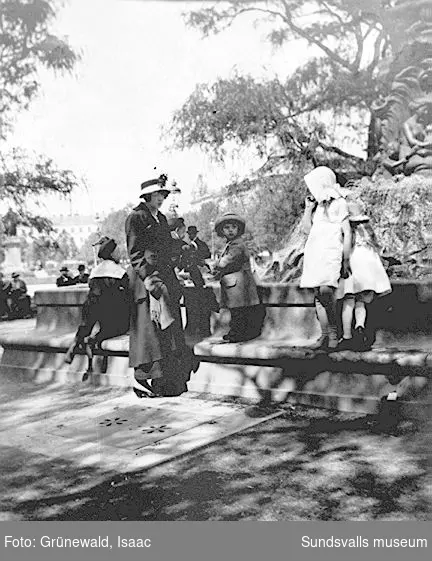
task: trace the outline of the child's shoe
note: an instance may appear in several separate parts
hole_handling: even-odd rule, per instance
[[[68,350],[65,356],[64,361],[66,364],[70,364],[72,363],[75,356],[76,346],[74,343]]]
[[[223,336],[223,340],[228,343],[236,343],[245,342],[249,340],[247,337],[242,337],[228,334]]]
[[[356,350],[361,351],[365,351],[370,349],[370,346],[368,342],[367,336],[366,336],[364,327],[360,326],[359,326],[355,328],[354,333],[354,345]]]
[[[328,343],[328,350],[330,351],[336,351],[339,343],[339,340],[337,334],[337,330],[335,326],[329,326]]]
[[[337,348],[337,351],[341,351],[352,350],[354,349],[353,339],[351,338],[343,338],[339,340]]]

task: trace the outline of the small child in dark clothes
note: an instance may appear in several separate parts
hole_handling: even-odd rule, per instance
[[[260,335],[264,318],[264,309],[260,301],[256,284],[251,269],[249,252],[242,237],[245,230],[245,221],[239,216],[233,213],[228,213],[216,220],[215,229],[218,236],[226,238],[227,242],[214,268],[214,280],[220,280],[221,286],[221,307],[229,309],[231,314],[230,331],[222,338],[228,342],[239,342],[254,339]]]

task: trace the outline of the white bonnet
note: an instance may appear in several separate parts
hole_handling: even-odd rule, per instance
[[[317,201],[319,203],[332,199],[336,199],[341,197],[345,197],[349,191],[345,192],[346,190],[342,188],[337,182],[335,173],[329,168],[325,166],[319,166],[307,174],[304,178],[306,184],[310,192]]]

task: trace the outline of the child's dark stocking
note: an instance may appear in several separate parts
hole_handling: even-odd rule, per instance
[[[317,295],[315,298],[315,307],[318,320],[320,325],[321,331],[321,336],[314,347],[326,346],[328,342],[328,320],[327,313],[324,307],[319,300]]]
[[[234,342],[244,340],[247,330],[248,324],[247,319],[247,314],[245,314],[245,308],[241,307],[236,308],[230,308],[231,318],[229,333],[223,337],[225,340]]]
[[[319,302],[324,309],[325,315],[320,308],[320,313],[323,318],[323,323],[321,324],[320,316],[318,316],[322,328],[327,329],[328,339],[328,347],[332,349],[336,348],[338,342],[337,333],[336,299],[335,298],[335,288],[328,286],[321,286],[317,296]]]

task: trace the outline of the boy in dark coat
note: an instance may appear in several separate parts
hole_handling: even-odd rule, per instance
[[[176,217],[168,219],[168,225],[171,233],[172,241],[172,262],[175,268],[181,270],[185,268],[186,259],[185,259],[190,250],[189,245],[183,240],[186,233],[186,227],[183,218]]]
[[[219,218],[215,224],[215,230],[218,236],[226,238],[227,243],[214,268],[214,280],[220,280],[221,286],[221,307],[230,309],[231,316],[230,331],[222,338],[228,342],[237,342],[246,341],[258,337],[261,332],[264,314],[250,264],[250,255],[242,236],[245,230],[245,221],[239,216],[233,213],[228,213]]]
[[[189,272],[192,281],[196,287],[204,288],[204,280],[199,267],[207,266],[205,260],[210,258],[211,254],[208,245],[203,241],[199,239],[197,235],[198,231],[196,226],[189,226],[187,230],[188,236],[190,241],[189,245],[191,249],[188,255],[188,264],[185,270]]]
[[[5,281],[3,273],[0,270],[0,318],[7,317],[10,312],[9,303],[9,299],[11,288],[11,281]]]
[[[85,272],[86,268],[84,264],[80,264],[78,267],[78,275],[74,277],[74,284],[88,284],[89,278],[89,274]]]

